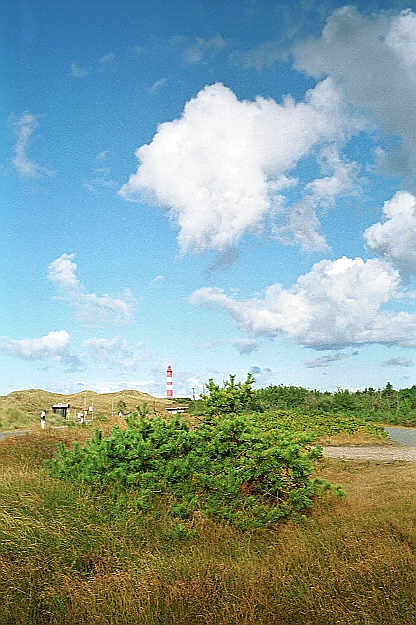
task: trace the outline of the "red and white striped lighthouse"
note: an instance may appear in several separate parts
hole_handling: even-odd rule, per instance
[[[172,373],[172,369],[170,365],[169,365],[167,369],[166,378],[166,397],[168,398],[172,398],[173,396],[173,388]]]

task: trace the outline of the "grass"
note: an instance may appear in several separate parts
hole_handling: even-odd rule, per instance
[[[47,411],[47,422],[54,425],[60,421],[52,413],[52,405],[58,403],[69,403],[71,407],[69,413],[71,419],[75,413],[83,410],[86,395],[87,401],[86,406],[93,404],[95,415],[100,414],[111,417],[112,411],[117,415],[118,410],[117,406],[120,400],[124,401],[129,412],[135,410],[137,405],[147,402],[151,415],[154,411],[164,413],[167,405],[172,405],[172,401],[161,398],[157,398],[145,393],[134,390],[125,390],[114,393],[98,394],[92,391],[85,391],[69,395],[53,393],[38,389],[29,389],[31,390],[15,391],[6,396],[0,396],[0,431],[9,429],[28,428],[36,427],[39,423],[41,410]]]
[[[416,606],[416,532],[414,500],[416,464],[385,464],[326,461],[319,470],[319,476],[343,485],[349,496],[344,500],[329,498],[318,502],[310,515],[266,531],[242,532],[197,515],[189,522],[178,523],[167,514],[167,501],[156,502],[154,511],[138,512],[131,499],[112,499],[103,493],[93,494],[82,484],[75,485],[53,479],[42,468],[44,459],[51,456],[59,440],[86,438],[90,430],[74,428],[66,431],[45,432],[21,439],[0,441],[0,624],[5,625],[111,625],[165,625],[172,624],[265,625],[413,625]]]

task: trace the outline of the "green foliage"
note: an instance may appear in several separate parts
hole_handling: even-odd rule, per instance
[[[324,392],[292,386],[274,385],[256,391],[257,400],[262,406],[264,410],[271,409],[294,410],[304,415],[321,414],[353,415],[360,419],[378,422],[416,426],[416,386],[396,391],[388,381],[385,388],[377,390],[370,387],[360,391],[351,392],[347,390],[339,390],[334,393]]]
[[[264,428],[287,429],[299,433],[306,432],[316,439],[323,437],[331,437],[342,433],[351,434],[359,432],[365,433],[375,437],[383,438],[386,437],[383,427],[367,421],[361,417],[346,413],[321,413],[303,414],[298,411],[281,410],[264,412],[261,417]]]
[[[295,432],[286,426],[269,424],[266,431],[256,415],[220,415],[213,423],[209,418],[198,428],[192,430],[181,418],[171,420],[130,417],[126,431],[114,426],[110,435],[104,438],[99,431],[82,447],[76,443],[72,450],[61,446],[58,453],[49,464],[54,476],[84,482],[96,488],[115,488],[114,494],[129,491],[131,497],[137,497],[139,508],[151,505],[152,499],[163,496],[169,499],[171,514],[181,519],[189,519],[198,509],[209,516],[242,528],[269,525],[311,506],[315,496],[322,491],[322,485],[311,478],[315,463],[321,457],[321,448],[311,446],[313,436]]]
[[[202,411],[208,417],[214,417],[219,415],[234,414],[240,414],[246,411],[255,410],[258,406],[255,391],[251,388],[255,381],[253,376],[249,373],[245,382],[235,382],[235,375],[230,375],[229,380],[225,380],[223,388],[216,384],[210,379],[207,385],[208,394],[201,395],[202,403]]]

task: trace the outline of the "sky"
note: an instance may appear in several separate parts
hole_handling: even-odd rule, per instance
[[[0,5],[2,97],[0,101],[1,264],[0,394],[31,387],[70,394],[87,388],[101,393],[133,388],[159,396],[165,393],[166,367],[172,365],[175,396],[199,394],[210,377],[221,384],[231,373],[244,380],[251,371],[258,387],[273,384],[298,385],[322,390],[380,388],[390,381],[396,389],[414,385],[416,364],[416,7],[407,1],[345,3],[330,1],[209,0],[180,1],[74,0],[70,3],[34,0],[17,0]]]

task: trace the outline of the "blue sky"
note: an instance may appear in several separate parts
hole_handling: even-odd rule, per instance
[[[29,387],[70,393],[86,388],[105,392],[128,387],[163,395],[167,364],[173,365],[175,395],[199,392],[210,376],[220,382],[232,372],[242,379],[251,370],[259,385],[290,384],[325,389],[413,385],[416,361],[415,275],[416,271],[416,12],[408,2],[369,2],[350,5],[333,2],[208,1],[182,2],[17,2],[0,7],[2,51],[0,66],[3,87],[0,168],[3,202],[0,235],[3,249],[0,341],[1,393]]]

